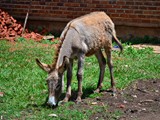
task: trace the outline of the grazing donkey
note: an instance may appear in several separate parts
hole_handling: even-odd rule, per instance
[[[58,101],[58,97],[59,98],[62,92],[63,82],[63,75],[65,70],[67,70],[67,88],[66,95],[63,101],[66,102],[68,101],[71,95],[71,87],[72,71],[73,61],[76,57],[78,60],[78,69],[77,73],[78,85],[78,95],[76,101],[76,102],[80,102],[81,101],[81,97],[83,93],[82,90],[83,68],[86,55],[87,56],[89,56],[94,54],[98,60],[100,68],[99,80],[98,83],[97,88],[94,92],[99,92],[102,87],[102,83],[104,76],[106,62],[105,58],[102,53],[102,49],[104,49],[107,57],[107,63],[109,67],[110,74],[111,80],[111,86],[114,93],[115,91],[115,84],[113,74],[113,67],[111,58],[112,44],[112,39],[117,43],[120,48],[121,52],[122,50],[122,46],[118,39],[117,40],[114,24],[110,18],[103,12],[93,12],[91,13],[75,19],[69,22],[62,33],[60,37],[61,41],[61,45],[58,49],[56,57],[53,64],[49,65],[42,63],[37,59],[36,60],[37,64],[44,70],[48,72],[48,76],[47,81],[48,85],[49,97],[48,104],[53,106],[57,105]]]

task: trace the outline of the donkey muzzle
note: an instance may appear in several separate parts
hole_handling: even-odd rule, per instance
[[[48,102],[46,103],[52,106],[56,106],[57,104],[57,102],[54,96],[50,96]]]

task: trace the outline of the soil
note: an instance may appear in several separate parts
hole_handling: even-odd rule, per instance
[[[73,110],[74,109],[77,107],[77,109],[81,110],[88,109],[93,110],[94,106],[100,106],[104,108],[104,111],[102,111],[102,110],[98,112],[96,109],[95,113],[91,116],[90,120],[96,120],[100,119],[108,120],[112,119],[119,120],[160,120],[160,79],[151,79],[149,80],[137,80],[137,81],[133,83],[125,89],[123,90],[117,90],[117,94],[116,97],[112,96],[110,92],[108,91],[103,91],[101,97],[93,98],[87,98],[83,99],[83,102],[79,105],[74,106]],[[111,115],[116,111],[120,111],[121,115],[118,117]],[[107,104],[107,109],[106,107]]]
[[[131,45],[135,48],[142,49],[148,47],[152,48],[154,53],[160,54],[160,45],[156,44],[157,45],[147,44],[138,44],[134,45]]]

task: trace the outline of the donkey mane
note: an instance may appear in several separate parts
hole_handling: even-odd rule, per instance
[[[56,66],[56,65],[58,58],[60,50],[66,37],[67,33],[71,26],[72,21],[71,23],[70,21],[70,23],[67,28],[67,29],[64,34],[62,38],[60,38],[60,42],[61,41],[58,45],[56,49],[55,55],[53,61],[52,68],[55,68]]]

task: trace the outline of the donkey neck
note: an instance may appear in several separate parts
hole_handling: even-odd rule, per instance
[[[72,22],[69,22],[62,33],[60,37],[62,41],[62,43],[58,51],[59,51],[58,54],[58,56],[56,60],[55,67],[57,70],[63,63],[63,59],[65,56],[69,58],[70,58],[72,50],[71,49],[72,47],[71,40],[70,36],[67,35],[69,30],[70,30],[70,26]]]
[[[57,70],[63,63],[63,60],[65,56],[69,58],[70,58],[72,53],[72,51],[71,47],[72,49],[71,44],[68,43],[71,43],[67,40],[64,40],[62,46],[60,48],[57,60],[56,65]]]

